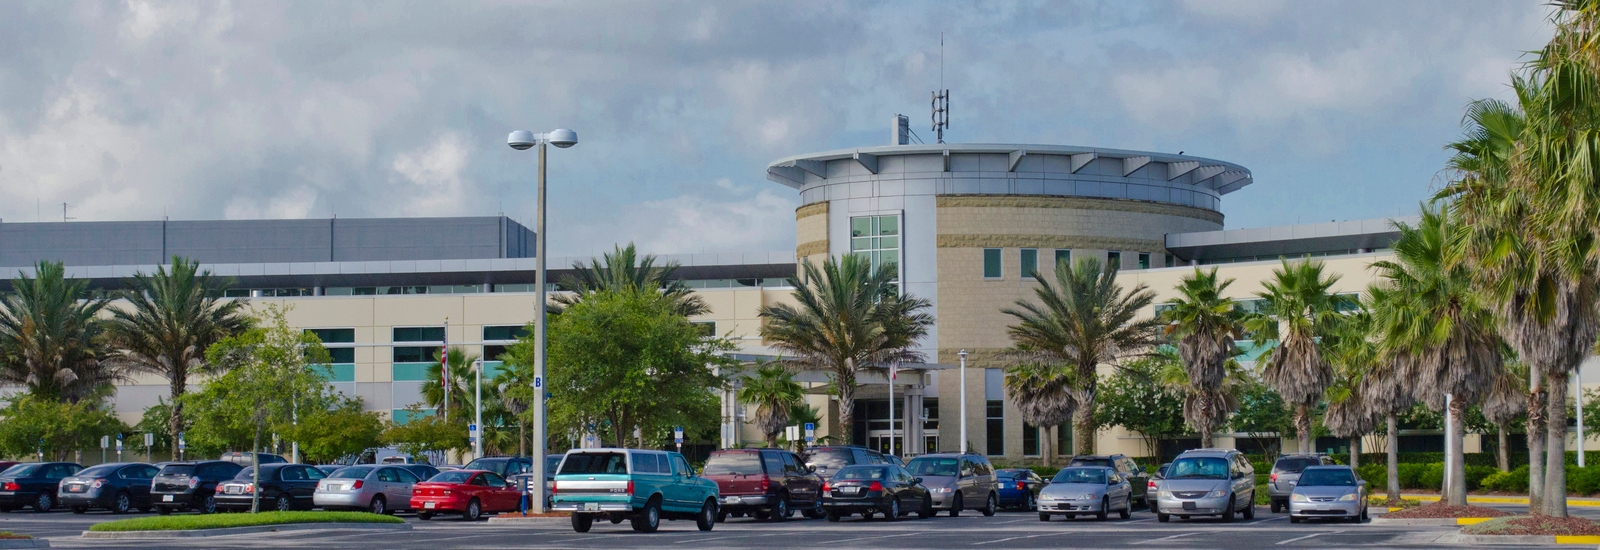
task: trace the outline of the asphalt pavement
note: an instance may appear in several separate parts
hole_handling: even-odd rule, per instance
[[[663,521],[661,530],[653,534],[634,533],[628,526],[598,522],[590,533],[574,533],[566,520],[545,520],[531,524],[468,523],[448,518],[420,521],[410,514],[400,515],[414,526],[411,531],[304,531],[151,541],[81,539],[80,534],[94,523],[127,517],[98,513],[87,514],[14,512],[0,515],[0,529],[48,539],[54,548],[94,548],[99,550],[165,548],[250,548],[421,549],[428,550],[526,548],[685,548],[697,550],[764,547],[913,549],[918,548],[1264,548],[1329,547],[1443,548],[1433,541],[1455,528],[1314,522],[1290,525],[1285,514],[1270,514],[1265,507],[1258,507],[1256,519],[1225,523],[1215,519],[1177,520],[1160,524],[1152,513],[1138,512],[1130,520],[1056,519],[1044,524],[1033,513],[1003,512],[991,518],[972,512],[953,519],[945,515],[926,520],[909,518],[894,522],[850,518],[837,523],[797,518],[782,522],[760,522],[750,519],[730,519],[709,532],[699,532],[691,521]],[[1600,509],[1574,508],[1575,515],[1600,517]],[[1514,512],[1516,506],[1500,506]]]

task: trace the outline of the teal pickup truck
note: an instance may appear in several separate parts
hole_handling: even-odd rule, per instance
[[[680,453],[629,449],[582,449],[567,452],[555,473],[551,499],[553,510],[570,512],[573,529],[577,532],[588,532],[597,518],[608,519],[615,525],[627,518],[636,532],[656,532],[661,519],[694,519],[700,531],[711,531],[715,524],[718,512],[718,487],[716,483],[697,474]]]

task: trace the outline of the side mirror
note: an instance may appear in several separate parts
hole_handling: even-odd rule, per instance
[[[913,484],[922,484],[924,480],[920,477],[915,477],[917,478],[913,478]]]
[[[807,473],[815,473],[817,472],[817,468],[813,465],[806,465],[805,469]]]

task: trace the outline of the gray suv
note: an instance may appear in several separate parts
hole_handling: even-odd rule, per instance
[[[1230,521],[1241,511],[1245,519],[1254,519],[1254,470],[1243,454],[1233,449],[1197,449],[1182,453],[1171,463],[1161,484],[1157,499],[1159,522],[1167,522],[1175,515],[1182,519],[1200,516],[1220,516],[1223,521]]]
[[[975,454],[938,453],[919,456],[908,463],[906,469],[922,480],[932,499],[932,505],[935,510],[948,510],[950,516],[957,517],[964,510],[981,510],[984,516],[993,516],[999,505],[997,476],[992,466],[984,456]]]
[[[1331,465],[1335,464],[1332,459],[1321,453],[1289,454],[1281,455],[1274,463],[1268,485],[1272,513],[1277,513],[1288,509],[1289,500],[1303,471],[1308,467]]]

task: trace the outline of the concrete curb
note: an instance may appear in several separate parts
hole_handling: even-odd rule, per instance
[[[1469,504],[1513,504],[1528,505],[1528,497],[1500,496],[1469,496],[1467,500]],[[1569,498],[1566,504],[1570,507],[1600,507],[1600,499],[1580,498]],[[1410,495],[1402,494],[1401,499],[1414,500],[1425,503],[1437,502],[1441,498],[1437,495]]]
[[[405,523],[352,523],[334,522],[332,523],[303,523],[190,530],[138,531],[83,531],[82,538],[88,539],[164,539],[221,536],[269,532],[315,530],[412,530],[412,525]]]
[[[565,525],[570,523],[570,518],[566,517],[535,517],[531,518],[511,517],[490,517],[486,522],[490,524],[513,525]]]
[[[1371,523],[1375,525],[1429,526],[1454,527],[1458,526],[1458,518],[1386,518],[1381,516],[1371,517]],[[1480,519],[1478,518],[1465,518],[1468,519]]]
[[[50,544],[47,540],[39,539],[0,539],[0,549],[42,548],[49,548]]]
[[[1600,537],[1590,536],[1487,535],[1471,535],[1458,533],[1441,536],[1434,542],[1447,544],[1476,545],[1514,544],[1521,545],[1535,544],[1552,545],[1594,545],[1600,541]]]

